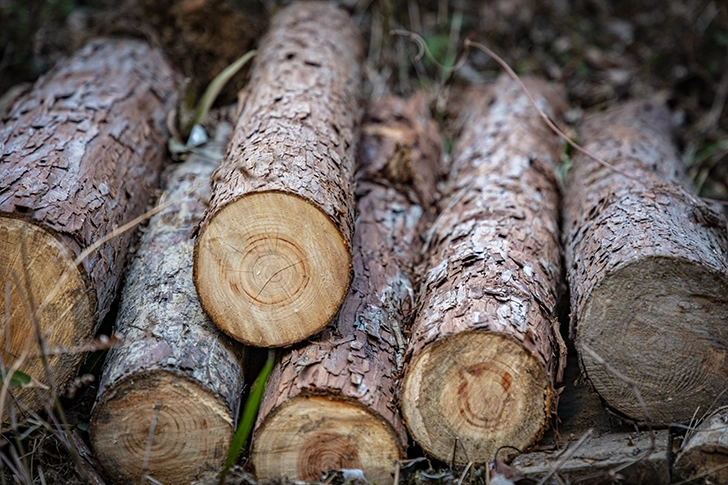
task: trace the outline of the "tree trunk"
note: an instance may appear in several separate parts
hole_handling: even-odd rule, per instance
[[[629,176],[623,175],[579,155],[567,179],[563,222],[566,232],[566,261],[571,292],[571,328],[585,373],[608,405],[632,419],[660,424],[689,422],[697,410],[728,404],[725,390],[728,373],[728,276],[726,220],[688,192],[680,157],[670,139],[670,114],[665,107],[642,101],[624,104],[620,109],[593,117],[580,129],[586,148]]]
[[[216,467],[223,464],[236,420],[243,386],[241,349],[221,333],[207,317],[198,301],[192,277],[193,243],[189,235],[204,213],[210,192],[208,181],[218,162],[193,154],[186,162],[176,167],[167,180],[166,200],[179,200],[152,218],[130,269],[124,289],[115,331],[125,336],[123,346],[112,349],[107,358],[93,415],[91,436],[94,447],[106,472],[119,483],[137,483],[145,473],[163,483],[187,483],[209,463]],[[205,146],[205,151],[223,153],[230,138],[233,123],[223,120],[216,127],[215,142]]]
[[[3,323],[3,360],[6,367],[26,357],[20,369],[50,387],[62,388],[75,373],[82,355],[78,350],[47,356],[47,368],[36,341],[45,338],[46,351],[77,347],[92,338],[97,324],[105,317],[119,287],[135,231],[126,232],[101,245],[78,265],[73,262],[86,248],[145,211],[155,192],[165,157],[165,115],[174,106],[176,78],[161,52],[138,40],[94,40],[37,82],[31,92],[16,102],[0,130],[0,278],[10,319],[8,324]],[[35,389],[25,389],[14,396],[21,405],[35,410],[47,402],[48,393]]]
[[[450,185],[443,200],[442,209],[428,235],[428,262],[417,316],[414,323],[402,393],[402,414],[413,437],[427,453],[445,461],[461,463],[489,461],[498,447],[506,444],[523,449],[536,441],[542,434],[555,405],[554,383],[560,380],[566,356],[555,313],[561,270],[558,219],[558,187],[554,174],[560,151],[559,139],[549,131],[518,86],[507,78],[502,78],[487,90],[473,93],[461,121],[463,129],[454,155]],[[559,117],[565,103],[562,96],[545,83],[532,81],[527,84],[541,106],[551,117]]]
[[[259,479],[287,477],[312,482],[331,469],[360,468],[370,482],[385,483],[391,481],[396,459],[403,458],[407,443],[407,436],[397,409],[396,381],[401,371],[404,344],[402,331],[409,321],[413,295],[413,268],[421,247],[420,233],[435,191],[435,179],[440,149],[435,123],[426,115],[423,96],[416,96],[408,101],[387,97],[371,105],[361,145],[356,228],[353,243],[354,280],[338,318],[321,335],[285,354],[274,370],[264,396],[253,442],[252,459]]]
[[[239,341],[256,346],[282,346],[296,343],[322,329],[340,308],[351,280],[350,240],[352,231],[354,158],[360,114],[361,54],[360,36],[346,13],[329,3],[298,2],[278,14],[262,43],[253,71],[248,96],[223,164],[214,174],[211,204],[200,227],[195,250],[195,282],[204,308],[218,327]]]
[[[723,484],[728,483],[728,409],[724,409],[709,417],[695,429],[690,430],[681,449],[676,458],[674,467],[675,475],[692,483],[694,479],[700,478],[700,483],[718,483]]]

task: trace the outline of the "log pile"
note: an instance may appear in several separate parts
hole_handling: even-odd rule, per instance
[[[357,216],[353,241],[354,281],[337,319],[320,335],[286,353],[273,371],[263,400],[253,441],[252,461],[259,479],[280,478],[313,481],[329,470],[344,468],[362,469],[365,477],[372,482],[389,483],[397,460],[402,459],[407,446],[407,435],[397,408],[397,380],[401,370],[406,326],[410,321],[415,289],[414,270],[421,244],[420,233],[429,218],[439,160],[439,136],[433,120],[427,115],[423,96],[418,95],[408,101],[388,96],[370,105],[361,140],[357,189]]]
[[[207,317],[199,303],[192,278],[193,242],[190,238],[191,229],[201,220],[210,197],[209,178],[219,163],[204,156],[194,154],[168,174],[163,198],[173,203],[150,220],[126,280],[114,332],[124,335],[123,345],[111,350],[106,361],[91,424],[91,439],[99,459],[107,474],[119,483],[137,483],[146,474],[162,483],[184,483],[208,466],[221,467],[224,461],[237,419],[243,386],[242,349],[221,333]],[[216,122],[214,141],[204,146],[205,153],[222,155],[231,135],[232,123],[224,119]]]
[[[8,317],[1,325],[3,335],[2,358],[5,366],[19,365],[21,370],[54,391],[62,389],[77,371],[83,354],[78,348],[92,340],[98,324],[106,316],[123,278],[126,259],[135,237],[133,230],[111,238],[78,263],[77,258],[97,241],[112,234],[115,229],[145,212],[157,186],[164,160],[165,118],[175,101],[176,77],[160,51],[138,41],[101,39],[93,41],[41,78],[28,94],[16,101],[0,129],[0,277]],[[48,402],[49,393],[37,388],[27,388],[13,394],[17,405],[35,411]]]
[[[402,392],[402,414],[413,437],[426,452],[444,461],[463,464],[490,460],[499,446],[528,447],[541,437],[555,408],[555,385],[560,379],[566,355],[555,315],[561,269],[558,216],[558,187],[554,172],[559,159],[560,142],[543,123],[517,84],[504,76],[484,91],[473,93],[461,118],[462,130],[453,159],[449,185],[444,196],[440,214],[428,233],[428,259],[418,311],[414,322]],[[550,116],[558,119],[565,106],[563,96],[552,86],[533,80],[527,85]]]
[[[727,404],[726,381],[728,374],[728,275],[726,219],[692,194],[678,153],[670,138],[670,115],[665,107],[649,101],[636,101],[590,119],[580,129],[585,148],[612,164],[619,172],[579,155],[568,175],[564,204],[564,225],[566,236],[566,263],[571,294],[571,328],[585,373],[608,406],[633,419],[654,424],[688,423],[696,412]]]
[[[247,98],[222,165],[213,176],[213,190],[210,205],[201,224],[195,246],[194,273],[200,301],[215,324],[227,334],[248,345],[274,347],[294,344],[317,332],[332,320],[345,298],[351,279],[351,239],[353,228],[353,181],[360,115],[362,46],[359,34],[347,14],[332,4],[321,2],[297,2],[276,16],[263,40],[254,65]]]

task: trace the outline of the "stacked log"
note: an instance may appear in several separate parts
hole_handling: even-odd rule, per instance
[[[655,424],[686,423],[712,406],[728,405],[728,395],[725,391],[728,372],[728,263],[725,256],[728,245],[725,219],[692,194],[678,153],[671,140],[670,113],[665,107],[649,101],[636,101],[588,120],[580,129],[585,148],[614,166],[616,171],[583,156],[577,157],[568,175],[564,207],[568,277],[571,290],[571,329],[585,374],[608,405],[631,419]]]
[[[164,162],[165,118],[175,101],[175,75],[160,51],[138,40],[94,40],[44,76],[11,109],[0,131],[0,277],[7,314],[1,325],[3,335],[2,358],[6,368],[22,362],[19,369],[53,390],[63,387],[76,372],[83,353],[76,348],[88,343],[116,297],[135,230],[111,238],[79,263],[75,260],[97,241],[143,213],[153,197]],[[14,394],[15,402],[33,411],[48,403],[49,392],[28,388]]]
[[[414,290],[413,271],[421,244],[420,233],[432,207],[439,154],[439,136],[434,123],[425,113],[424,96],[415,96],[408,101],[388,96],[370,105],[361,143],[357,193],[357,215],[353,244],[354,281],[337,320],[319,336],[285,354],[272,373],[262,403],[253,442],[252,461],[259,479],[280,478],[313,481],[329,470],[345,468],[361,469],[368,480],[377,483],[391,482],[396,460],[403,458],[407,443],[407,435],[397,408],[397,380],[401,371],[404,343],[403,335],[410,320]]]
[[[707,417],[696,429],[690,430],[687,434],[684,442],[675,460],[674,469],[677,476],[689,482],[699,479],[704,483],[728,483],[728,409],[723,409]]]
[[[345,12],[325,2],[298,2],[276,15],[257,55],[247,97],[224,161],[213,177],[213,194],[196,242],[194,264],[195,281],[201,302],[215,324],[230,336],[249,345],[272,347],[294,344],[321,330],[335,315],[345,298],[351,279],[350,244],[353,226],[353,178],[360,112],[362,47],[357,29]]]
[[[461,117],[462,130],[453,159],[450,184],[442,201],[441,212],[429,232],[427,270],[410,343],[402,393],[402,414],[413,437],[427,453],[447,462],[466,463],[492,460],[495,450],[504,444],[523,449],[540,438],[556,405],[554,384],[560,380],[566,356],[555,313],[561,272],[558,215],[558,187],[554,172],[559,161],[560,143],[554,134],[547,128],[516,83],[502,77],[483,91],[473,92]],[[526,84],[544,111],[557,120],[566,105],[561,94],[549,84],[533,80]]]
[[[241,348],[219,332],[205,314],[198,300],[192,277],[193,242],[189,235],[204,213],[210,196],[209,178],[220,162],[205,157],[218,152],[221,158],[230,137],[233,123],[223,119],[215,126],[215,141],[204,146],[206,155],[192,155],[169,174],[164,199],[174,202],[151,219],[129,271],[114,332],[124,335],[124,344],[111,350],[106,361],[92,418],[91,438],[99,459],[107,474],[119,483],[137,483],[147,474],[162,483],[186,483],[207,466],[222,466],[233,434],[243,388],[242,357]]]

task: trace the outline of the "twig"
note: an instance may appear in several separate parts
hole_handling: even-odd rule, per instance
[[[562,467],[566,464],[566,463],[575,453],[588,439],[593,432],[593,428],[590,428],[577,442],[564,453],[563,457],[538,483],[538,485],[544,485],[548,479],[549,479]]]
[[[152,421],[150,426],[149,435],[146,448],[145,453],[142,469],[142,475],[146,475],[150,458],[152,445],[154,437],[154,433],[158,419],[159,413],[162,406],[161,402],[156,402],[154,406],[154,413]]]
[[[467,473],[470,469],[473,464],[473,462],[469,462],[461,475],[457,483],[457,485],[462,485],[462,483]]]
[[[683,485],[687,484],[704,477],[724,469],[728,468],[728,463],[727,463],[707,471],[698,475],[674,484],[675,485]]]
[[[393,481],[393,485],[399,485],[400,477],[400,462],[398,459],[395,464],[395,469]]]

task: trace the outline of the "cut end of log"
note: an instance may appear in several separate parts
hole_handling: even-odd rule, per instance
[[[233,419],[225,405],[196,384],[170,373],[164,372],[141,377],[127,378],[106,394],[106,400],[98,403],[94,411],[92,440],[94,447],[109,475],[120,483],[138,483],[142,476],[146,474],[162,483],[187,483],[202,470],[198,469],[200,463],[209,463],[215,466],[222,466],[233,432]]]
[[[591,293],[577,326],[576,340],[586,372],[598,392],[610,406],[631,418],[655,424],[690,421],[696,412],[700,415],[710,407],[728,404],[728,395],[725,390],[728,373],[728,326],[728,282],[724,274],[707,266],[681,258],[656,256],[641,259],[615,270]],[[641,405],[635,395],[633,385],[613,371],[623,374],[638,388],[645,405]],[[604,366],[585,346],[610,366]]]
[[[321,211],[303,198],[283,192],[260,192],[245,196],[221,209],[199,236],[195,250],[195,279],[201,302],[215,324],[228,335],[248,345],[271,347],[291,345],[319,331],[333,318],[343,302],[351,280],[352,268],[349,247],[331,220]]]
[[[492,460],[495,452],[500,446],[509,445],[523,450],[539,439],[546,427],[552,404],[552,390],[542,363],[517,342],[500,334],[478,331],[470,331],[457,334],[424,348],[410,365],[403,384],[402,401],[403,416],[413,437],[427,453],[443,461],[462,464]]]
[[[37,338],[37,329],[46,341],[46,350],[54,350],[78,346],[94,326],[95,303],[86,277],[74,264],[74,256],[61,240],[46,229],[18,218],[0,217],[0,280],[3,284],[3,315],[9,315],[9,325],[4,317],[0,326],[2,334],[0,347],[4,364],[8,367],[13,366],[19,358],[25,360],[19,369],[44,385],[49,385]],[[71,379],[82,356],[81,352],[70,352],[63,355],[48,355],[48,363],[53,372],[54,384],[60,389]],[[42,406],[47,393],[41,392],[38,386],[20,391],[15,396],[20,405],[35,410]]]
[[[319,396],[298,396],[284,403],[266,419],[256,433],[253,443],[252,460],[258,478],[262,480],[287,477],[292,480],[315,481],[328,471],[338,469],[362,469],[367,480],[373,483],[391,483],[396,463],[401,457],[397,438],[393,432],[364,407],[352,403]]]

